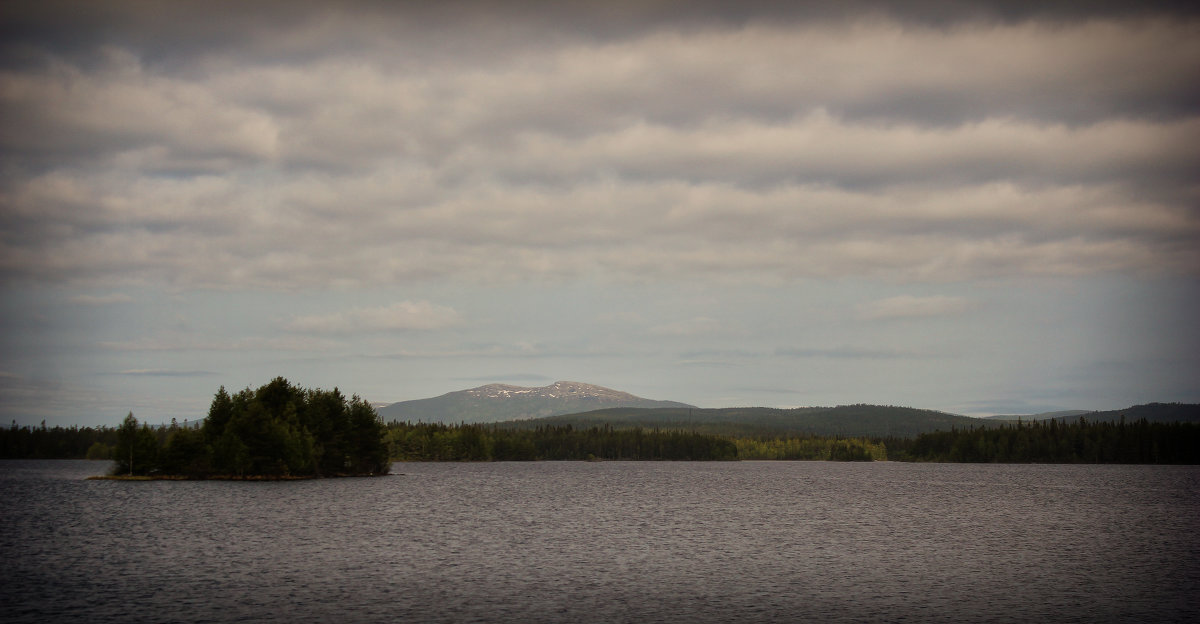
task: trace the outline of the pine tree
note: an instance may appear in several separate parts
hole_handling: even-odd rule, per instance
[[[137,420],[130,411],[117,431],[117,443],[113,452],[115,463],[114,474],[137,475],[145,475],[158,468],[158,442],[152,430],[146,425],[140,425]]]

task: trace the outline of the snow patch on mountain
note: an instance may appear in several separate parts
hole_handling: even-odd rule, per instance
[[[579,382],[565,381],[559,381],[543,387],[526,387],[504,384],[490,384],[463,391],[473,397],[492,399],[504,399],[516,397],[529,398],[591,398],[616,401],[636,399],[634,395],[599,386]]]

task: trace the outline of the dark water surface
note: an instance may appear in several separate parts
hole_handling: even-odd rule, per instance
[[[15,622],[796,622],[1197,622],[1200,612],[1200,467],[905,464],[849,464],[812,462],[395,464],[396,477],[267,483],[85,481],[107,468],[103,463],[62,461],[0,461],[0,620]]]

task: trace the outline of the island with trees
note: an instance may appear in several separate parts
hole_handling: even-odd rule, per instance
[[[280,479],[383,475],[389,472],[390,460],[385,439],[386,429],[371,405],[357,396],[347,399],[338,390],[302,389],[279,377],[253,391],[248,388],[230,396],[222,386],[213,399],[207,417],[199,427],[174,424],[163,432],[139,423],[131,412],[117,430],[110,458],[116,463],[110,476],[133,478],[242,479]]]

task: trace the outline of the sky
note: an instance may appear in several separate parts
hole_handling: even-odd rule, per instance
[[[568,379],[703,407],[897,404],[974,415],[1119,408],[1152,401],[1200,401],[1200,12],[1173,3],[939,2],[443,2],[66,2],[41,0],[0,6],[0,423],[114,426],[129,412],[149,423],[202,419],[217,388],[257,387],[276,377],[381,403],[423,398],[494,382],[536,386]]]

